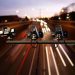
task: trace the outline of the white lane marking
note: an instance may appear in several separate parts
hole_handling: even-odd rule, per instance
[[[71,60],[66,52],[63,47],[59,44],[59,46],[66,57],[71,65],[72,66],[74,66],[73,62]]]
[[[28,75],[31,75],[33,64],[36,51],[36,48],[34,51],[32,60],[30,68],[29,73]]]
[[[47,58],[48,70],[49,75],[51,75],[50,63],[49,60],[48,48],[46,45],[45,49],[46,47],[46,54]]]
[[[65,68],[67,66],[59,50],[57,46],[56,48],[57,52]],[[55,45],[56,47],[56,44]]]
[[[50,49],[52,56],[54,63],[57,75],[59,75],[59,73],[57,65],[54,54],[51,46],[50,45]]]

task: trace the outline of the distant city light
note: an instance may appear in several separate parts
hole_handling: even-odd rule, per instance
[[[60,20],[61,20],[61,17],[57,18]]]
[[[61,11],[62,12],[64,12],[63,8]]]
[[[16,9],[16,13],[19,13],[21,11],[17,10]]]
[[[5,22],[8,22],[6,19]]]

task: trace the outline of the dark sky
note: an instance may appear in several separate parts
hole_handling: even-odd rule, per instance
[[[35,16],[39,16],[39,15],[41,11],[42,16],[50,16],[58,12],[59,12],[59,11],[61,8],[66,6],[70,4],[75,2],[75,0],[0,0],[0,15],[5,15],[16,14],[20,16],[26,16],[24,15],[33,16],[31,17]],[[19,12],[16,12],[17,11]]]

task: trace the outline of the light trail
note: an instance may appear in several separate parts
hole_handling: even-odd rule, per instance
[[[23,67],[24,63],[26,60],[28,56],[29,52],[31,48],[31,46],[29,45],[25,46],[28,48],[26,53],[18,69],[16,75],[20,75],[21,70]]]
[[[72,66],[74,66],[74,64],[71,60],[66,52],[63,47],[59,44],[59,46],[66,57],[71,65]]]
[[[50,49],[52,56],[54,63],[57,75],[60,75],[59,72],[57,65],[54,54],[51,46],[50,45]]]
[[[48,48],[46,45],[45,49],[46,47],[46,54],[47,58],[48,70],[49,75],[51,75],[50,63],[49,60]]]
[[[57,52],[65,68],[67,66],[59,50],[57,46],[56,48]],[[56,47],[56,44],[55,45]]]
[[[33,56],[30,68],[29,73],[28,75],[31,75],[33,65],[35,56],[36,51],[36,47],[33,54]]]

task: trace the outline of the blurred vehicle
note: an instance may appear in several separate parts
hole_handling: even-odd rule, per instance
[[[39,38],[43,38],[43,32],[38,30],[36,26],[33,25],[31,28],[30,34],[29,32],[28,34],[28,38],[32,40],[37,40]]]
[[[61,26],[59,25],[60,26],[56,26],[55,31],[56,32],[52,32],[52,37],[56,38],[58,40],[63,40],[63,39],[68,37],[68,32],[67,31],[63,31]]]
[[[2,27],[2,29],[0,31],[0,37],[5,37],[6,35],[7,39],[12,39],[13,36],[15,36],[15,29],[14,28],[10,28],[5,26],[6,27]]]

